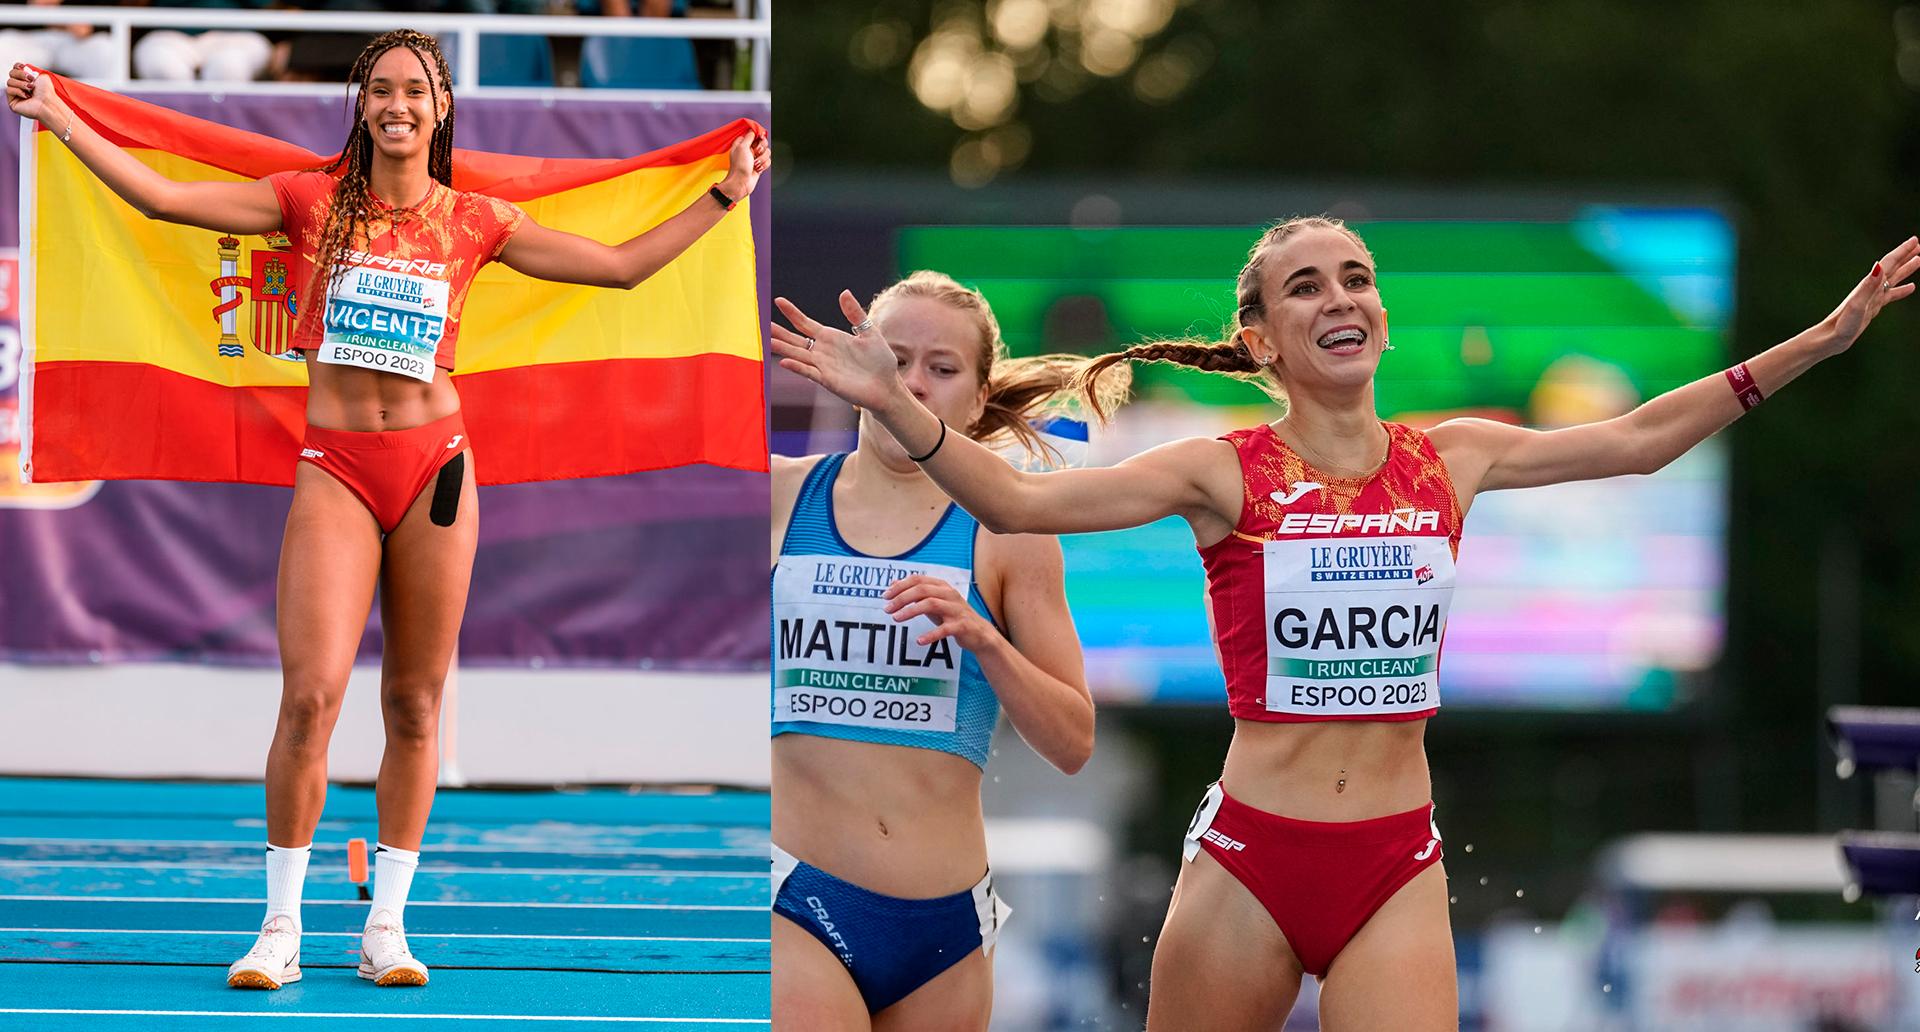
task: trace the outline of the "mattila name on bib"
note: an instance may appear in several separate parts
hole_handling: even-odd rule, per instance
[[[923,615],[901,623],[884,610],[886,588],[895,581],[918,573],[940,578],[964,595],[971,585],[971,571],[943,565],[861,557],[804,555],[780,557],[773,577],[774,649],[774,719],[885,728],[950,732],[955,730],[962,650],[948,637],[923,645],[917,639],[935,626]]]

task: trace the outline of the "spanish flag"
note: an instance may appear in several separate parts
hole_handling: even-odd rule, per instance
[[[285,350],[290,327],[285,237],[243,238],[146,219],[103,185],[50,131],[23,120],[21,183],[22,472],[30,482],[108,479],[158,479],[291,485],[304,421],[306,364]],[[767,470],[762,337],[748,200],[677,259],[631,292],[534,281],[494,262],[480,272],[467,299],[455,376],[482,484],[611,475],[694,463]],[[730,142],[753,123],[742,120],[670,147],[623,160],[549,159],[455,150],[453,186],[513,202],[542,224],[609,242],[633,237],[687,207],[725,174]],[[249,180],[330,160],[297,147],[60,78],[56,87],[77,116],[159,172],[176,180]]]

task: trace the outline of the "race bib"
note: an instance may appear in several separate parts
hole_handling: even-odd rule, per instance
[[[1387,537],[1267,541],[1263,548],[1267,651],[1266,709],[1271,712],[1318,716],[1398,714],[1433,709],[1440,704],[1437,676],[1440,647],[1455,579],[1453,557],[1446,537]]]
[[[773,576],[774,650],[774,720],[815,722],[878,728],[954,732],[963,650],[949,637],[921,646],[916,640],[936,625],[922,615],[900,624],[882,609],[884,592],[895,580],[921,573],[947,581],[965,598],[972,580],[969,570],[933,564],[842,556],[781,556]]]
[[[321,344],[316,352],[319,361],[395,373],[432,383],[435,373],[435,356],[445,328],[449,290],[448,282],[409,271],[395,271],[365,266],[348,266],[328,292]]]

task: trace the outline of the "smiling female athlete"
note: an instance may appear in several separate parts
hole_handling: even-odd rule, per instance
[[[352,66],[354,119],[339,157],[321,170],[277,173],[253,182],[176,182],[162,176],[75,117],[47,77],[16,63],[6,83],[10,109],[56,133],[103,183],[148,217],[233,234],[286,233],[294,246],[293,281],[301,286],[294,344],[308,359],[307,429],[295,473],[276,589],[284,693],[266,768],[268,909],[258,941],[227,973],[231,986],[274,988],[299,979],[300,892],[326,790],[326,751],[376,588],[380,587],[384,636],[381,699],[387,742],[376,785],[379,819],[374,898],[363,936],[359,974],[382,985],[424,985],[429,972],[407,949],[401,917],[437,784],[439,703],[466,602],[478,530],[473,457],[451,376],[463,302],[479,268],[494,259],[529,277],[628,289],[671,262],[752,190],[768,163],[766,141],[747,133],[733,143],[727,177],[682,212],[635,238],[614,246],[541,226],[504,201],[451,189],[455,104],[444,59],[432,36],[401,29],[374,38]]]
[[[1176,440],[1106,468],[1023,473],[947,428],[946,419],[902,386],[885,333],[849,334],[815,322],[783,299],[777,302],[797,330],[774,327],[780,363],[864,409],[954,499],[996,533],[1072,533],[1127,528],[1176,514],[1188,521],[1207,571],[1208,601],[1236,728],[1220,780],[1208,790],[1185,839],[1185,862],[1154,958],[1148,1028],[1170,1032],[1279,1028],[1308,973],[1320,978],[1322,1027],[1339,1032],[1457,1028],[1457,988],[1439,831],[1433,820],[1423,729],[1440,704],[1437,670],[1462,520],[1479,492],[1657,471],[1821,360],[1846,351],[1885,304],[1912,294],[1920,239],[1893,249],[1825,320],[1745,363],[1669,392],[1616,419],[1546,432],[1477,419],[1449,420],[1424,433],[1376,417],[1373,378],[1388,339],[1372,255],[1358,235],[1335,220],[1303,217],[1278,224],[1258,240],[1238,278],[1236,319],[1230,338],[1218,344],[1152,343],[1092,361],[1084,383],[1123,360],[1166,361],[1260,380],[1287,403],[1281,418],[1219,438]],[[863,319],[858,303],[842,294],[845,317]]]

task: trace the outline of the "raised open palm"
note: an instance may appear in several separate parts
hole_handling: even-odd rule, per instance
[[[848,322],[861,329],[857,334],[831,327],[812,319],[786,298],[775,298],[776,305],[794,328],[772,325],[773,349],[781,367],[809,378],[842,399],[857,406],[878,407],[904,389],[898,374],[898,359],[878,329],[869,322],[865,310],[848,290],[841,293],[838,301]]]
[[[1864,331],[1885,305],[1906,297],[1914,292],[1916,285],[1907,281],[1920,266],[1920,238],[1910,237],[1887,254],[1855,287],[1828,319],[1836,334],[1834,345],[1836,352],[1846,350]]]

